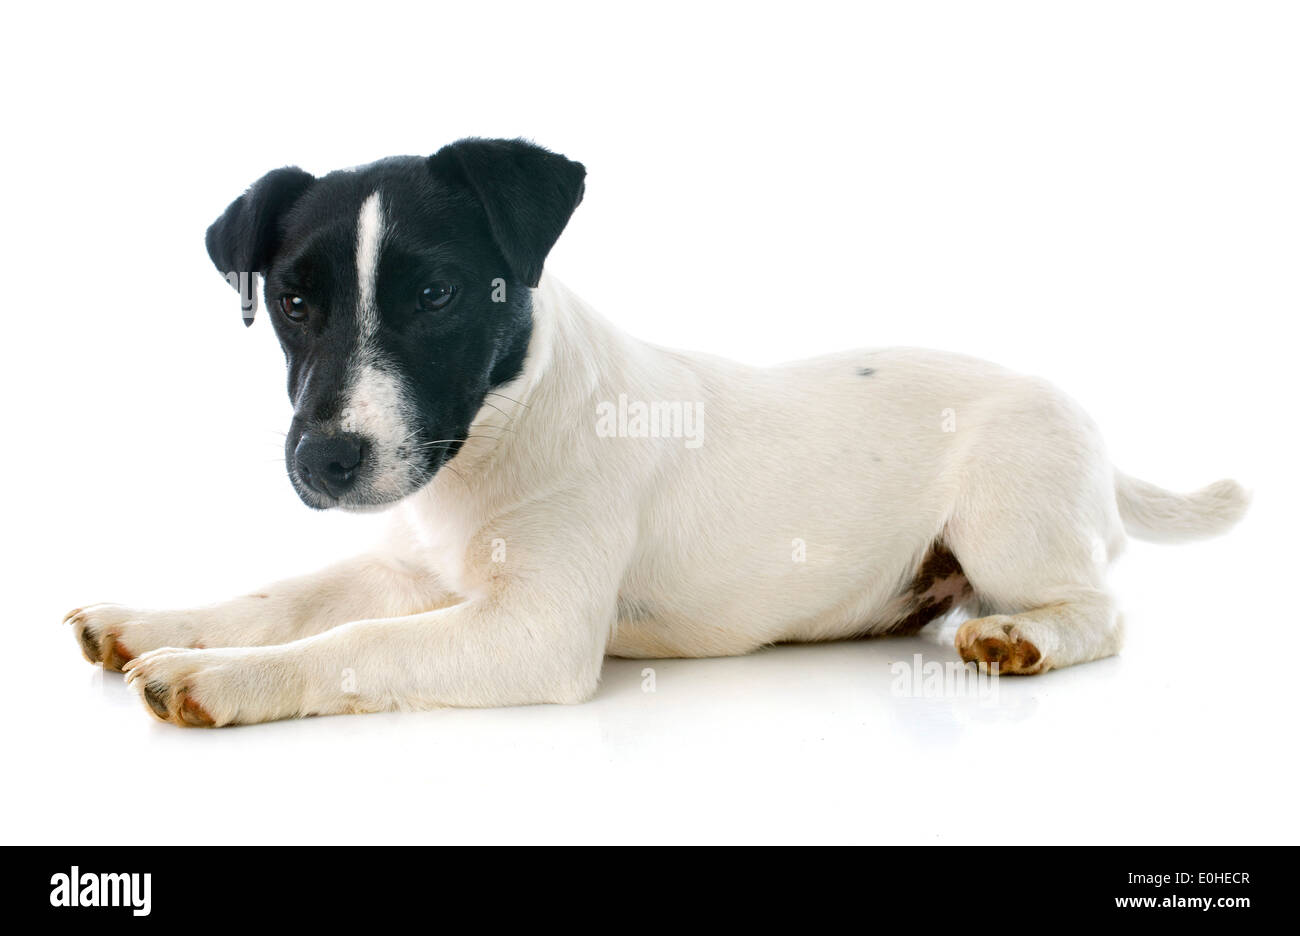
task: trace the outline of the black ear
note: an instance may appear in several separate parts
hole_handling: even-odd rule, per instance
[[[206,231],[207,252],[218,270],[241,293],[241,303],[245,324],[251,325],[256,309],[256,289],[255,274],[264,274],[280,245],[283,235],[283,216],[315,180],[312,175],[296,167],[287,167],[270,171],[232,203]]]
[[[530,287],[537,287],[545,259],[583,197],[585,173],[583,165],[523,140],[497,140],[469,138],[444,147],[428,159],[430,168],[436,176],[466,185],[474,192],[486,213],[494,240],[514,275]]]

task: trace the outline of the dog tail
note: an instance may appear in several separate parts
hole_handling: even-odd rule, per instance
[[[1227,532],[1243,517],[1249,505],[1251,495],[1234,480],[1220,480],[1190,494],[1175,493],[1115,471],[1116,497],[1120,516],[1128,533],[1137,538],[1154,542],[1173,543],[1212,537]]]

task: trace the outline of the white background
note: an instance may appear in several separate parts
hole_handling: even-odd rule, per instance
[[[10,665],[1,685],[4,842],[440,842],[445,841],[1296,842],[1295,355],[1300,214],[1300,26],[1293,5],[1260,3],[651,4],[366,4],[10,9],[3,34],[5,335],[3,360],[4,632]],[[1131,635],[1122,657],[1002,685],[997,703],[891,694],[891,660],[955,660],[950,635],[770,650],[745,659],[655,662],[657,693],[641,692],[641,663],[610,661],[597,699],[583,706],[329,718],[201,732],[155,723],[118,677],[85,664],[61,616],[90,601],[181,607],[218,599],[361,550],[376,519],[307,511],[288,487],[279,448],[289,415],[280,353],[263,314],[250,331],[203,249],[203,229],[263,171],[292,162],[318,173],[398,153],[425,153],[468,134],[531,137],[588,165],[588,192],[548,267],[616,323],[647,339],[763,363],[856,346],[916,344],[968,352],[1052,378],[1092,411],[1123,470],[1180,490],[1232,475],[1256,490],[1252,514],[1229,538],[1173,548],[1134,544],[1115,572]]]

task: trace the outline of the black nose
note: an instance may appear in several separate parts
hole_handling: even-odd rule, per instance
[[[336,498],[340,497],[353,485],[362,461],[362,446],[360,437],[350,434],[324,435],[308,431],[302,434],[294,452],[295,463],[299,477],[307,486],[320,493]]]

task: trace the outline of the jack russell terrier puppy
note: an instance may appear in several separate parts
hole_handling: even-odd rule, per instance
[[[392,510],[394,534],[384,548],[215,606],[170,612],[96,604],[68,615],[87,659],[124,672],[155,716],[180,725],[217,726],[307,715],[584,701],[596,691],[604,657],[699,657],[744,654],[770,644],[908,633],[955,611],[969,616],[955,635],[959,655],[1007,674],[1035,674],[1117,653],[1123,628],[1105,573],[1129,536],[1168,542],[1218,535],[1240,520],[1248,501],[1241,486],[1225,479],[1187,496],[1169,492],[1113,469],[1097,428],[1075,403],[1048,383],[963,356],[908,348],[855,351],[764,369],[644,344],[617,330],[542,270],[544,261],[584,194],[584,166],[524,141],[465,139],[425,157],[398,157],[317,178],[295,167],[272,170],[232,203],[207,232],[206,247],[219,272],[245,291],[245,320],[252,321],[257,273],[286,360],[294,413],[285,444],[288,475],[301,500],[316,509]]]

